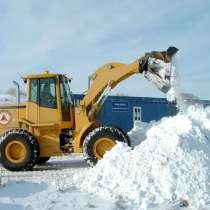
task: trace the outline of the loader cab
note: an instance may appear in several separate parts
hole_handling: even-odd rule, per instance
[[[71,98],[71,94],[69,86],[69,79],[65,75],[57,74],[51,74],[47,71],[45,74],[26,76],[28,77],[24,78],[27,83],[27,91],[28,99],[27,106],[26,119],[32,123],[39,124],[51,124],[53,123],[58,125],[62,129],[69,128],[73,128],[74,123],[74,119],[73,106]]]

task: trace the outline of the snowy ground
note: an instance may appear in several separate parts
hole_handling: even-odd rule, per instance
[[[70,157],[63,157],[51,160],[43,166],[37,167],[31,172],[12,173],[7,171],[2,168],[1,169],[2,186],[0,188],[0,210],[21,210],[25,209],[29,210],[36,209],[45,210],[49,209],[53,210],[62,209],[107,209],[120,209],[120,205],[117,201],[113,200],[106,200],[97,196],[93,194],[81,192],[70,182],[68,184],[68,189],[63,189],[59,187],[59,183],[61,183],[63,179],[68,177],[70,181],[74,174],[81,173],[87,166],[83,160],[81,156],[75,157],[68,156]]]
[[[12,173],[0,168],[1,175],[0,200],[0,210],[72,210],[79,210],[81,209],[88,210],[92,209],[97,210],[113,210],[136,209],[131,204],[119,199],[105,199],[93,193],[83,192],[77,188],[73,181],[68,183],[66,188],[63,184],[63,180],[72,180],[74,175],[82,174],[88,167],[81,156],[72,157],[68,157],[54,158],[43,166],[36,167],[33,172]],[[165,203],[157,208],[153,208],[153,210],[182,210],[180,209],[187,210],[187,208],[181,208],[178,203]]]
[[[1,175],[0,198],[0,210],[13,209],[50,209],[54,210],[59,209],[107,209],[120,210],[124,209],[139,210],[206,210],[210,208],[210,109],[199,106],[191,106],[180,112],[177,116],[164,118],[158,122],[152,122],[149,124],[136,123],[129,134],[134,145],[137,145],[132,149],[123,144],[118,144],[93,168],[88,168],[81,156],[71,156],[51,159],[46,165],[35,167],[33,171],[12,173],[0,168]]]
[[[200,106],[187,106],[182,106],[181,112],[177,116],[164,118],[158,122],[151,122],[150,124],[136,123],[133,128],[129,133],[134,149],[132,149],[123,144],[117,144],[111,152],[106,153],[104,158],[93,168],[88,167],[81,156],[69,156],[58,158],[52,158],[49,162],[42,166],[36,166],[33,171],[12,173],[0,167],[0,210],[63,210],[67,209],[76,210],[82,209],[121,210],[127,209],[130,210],[210,210],[210,108],[205,109]]]

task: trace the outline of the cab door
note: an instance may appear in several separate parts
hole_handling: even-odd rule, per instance
[[[27,120],[28,120],[32,123],[38,123],[39,107],[39,80],[37,79],[30,79],[30,84],[28,81],[28,87],[27,87],[29,92],[29,96],[27,104]]]
[[[71,98],[71,94],[69,86],[69,82],[67,78],[60,76],[60,95],[61,113],[62,127],[65,128],[73,128],[74,124],[74,114],[73,103]]]
[[[56,78],[40,78],[39,81],[39,123],[58,123],[58,122],[60,119],[59,111],[58,110],[56,84],[57,81]]]
[[[51,78],[40,78],[39,81],[39,111],[38,120],[40,125],[39,130],[40,135],[38,138],[39,143],[40,147],[40,156],[48,157],[61,154],[60,145],[60,140],[59,136],[61,132],[60,125],[59,127],[60,120],[60,116],[59,107],[60,107],[57,101],[57,96],[59,80],[57,78],[53,77]]]

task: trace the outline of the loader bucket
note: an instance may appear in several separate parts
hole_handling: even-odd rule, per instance
[[[150,81],[159,89],[163,92],[166,93],[171,89],[175,73],[175,66],[174,66],[172,61],[174,56],[178,50],[177,48],[173,47],[169,47],[167,51],[157,52],[159,51],[154,51],[145,55],[144,65],[143,68],[144,77],[148,79]]]

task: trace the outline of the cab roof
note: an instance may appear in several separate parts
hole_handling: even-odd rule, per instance
[[[49,78],[54,78],[60,76],[68,78],[65,74],[59,74],[51,73],[48,71],[43,72],[45,73],[39,74],[27,75],[23,77],[23,80],[32,79]]]

